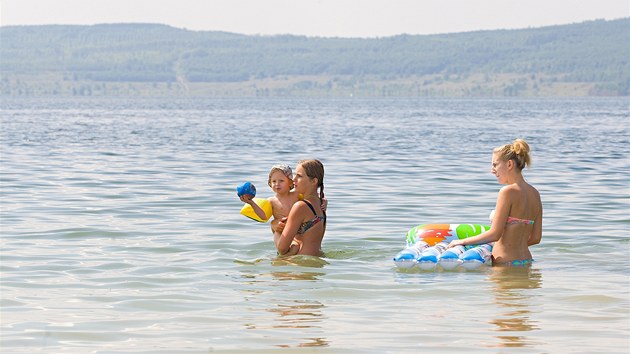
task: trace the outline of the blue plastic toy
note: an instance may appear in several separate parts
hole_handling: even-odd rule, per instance
[[[253,198],[256,194],[256,190],[255,186],[251,183],[249,182],[245,182],[237,187],[237,195],[240,197],[247,194],[252,196]]]

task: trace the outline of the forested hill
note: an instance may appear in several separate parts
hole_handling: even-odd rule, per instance
[[[252,36],[221,32],[198,32],[154,24],[108,24],[88,26],[53,25],[0,27],[0,55],[1,88],[3,95],[110,95],[114,94],[275,95],[307,94],[314,95],[479,95],[628,95],[630,83],[630,18],[609,21],[599,20],[576,24],[516,30],[497,30],[435,35],[402,35],[372,39],[307,37],[290,35],[268,36]]]

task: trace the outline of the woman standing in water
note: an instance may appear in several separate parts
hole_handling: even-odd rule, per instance
[[[324,168],[322,162],[314,160],[301,160],[297,165],[294,180],[295,191],[303,196],[302,200],[293,204],[287,218],[279,223],[278,228],[282,235],[276,240],[276,247],[279,255],[292,255],[296,254],[318,256],[322,256],[321,245],[326,227],[326,215],[321,206],[324,196]]]
[[[492,157],[492,172],[500,183],[505,185],[499,192],[495,208],[490,217],[492,224],[489,230],[477,236],[453,241],[449,244],[449,248],[459,245],[471,245],[495,242],[492,252],[493,265],[506,266],[515,266],[530,265],[533,259],[528,247],[540,243],[542,235],[542,205],[539,192],[532,186],[526,182],[522,174],[522,169],[531,164],[529,152],[529,146],[523,139],[517,139],[511,144],[507,144],[494,149]]]

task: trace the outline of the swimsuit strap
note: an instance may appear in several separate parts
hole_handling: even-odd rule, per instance
[[[308,201],[304,200],[303,200],[311,210],[315,216],[316,217],[312,219],[303,223],[300,227],[297,232],[298,234],[302,234],[304,233],[316,224],[321,221],[323,221],[325,225],[326,221],[326,218],[325,211],[323,216],[318,216],[314,208]]]
[[[534,220],[523,219],[512,217],[508,217],[506,223],[507,224],[527,224],[532,225],[534,224]]]
[[[306,200],[301,200],[307,204],[307,205],[311,210],[316,217],[317,215],[317,213],[316,213],[314,208],[311,203]]]
[[[522,219],[510,216],[509,215],[506,221],[506,225],[517,224],[524,224],[533,225],[535,221],[534,220]],[[490,214],[490,222],[492,223],[494,216],[495,210],[491,210],[493,211]]]
[[[323,212],[323,216],[318,216],[314,208],[311,203],[306,200],[303,200],[309,207],[313,213],[316,217],[317,218],[323,220],[324,223],[326,223],[326,214],[324,210]]]

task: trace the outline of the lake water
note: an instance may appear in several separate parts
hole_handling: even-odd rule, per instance
[[[1,117],[1,348],[3,353],[126,353],[291,352],[354,353],[627,353],[630,349],[630,146],[629,102],[627,98],[577,99],[86,99],[3,99]],[[405,232],[422,222],[486,223],[500,186],[490,172],[491,150],[520,136],[532,146],[533,166],[523,174],[541,193],[544,206],[543,240],[531,249],[536,261],[531,270],[484,267],[475,271],[426,271],[397,269],[391,259],[404,245]],[[234,188],[243,181],[252,181],[263,198],[272,195],[265,183],[270,166],[312,157],[321,159],[326,168],[325,192],[329,202],[327,231],[323,246],[326,257],[276,258],[269,226],[242,217]]]

